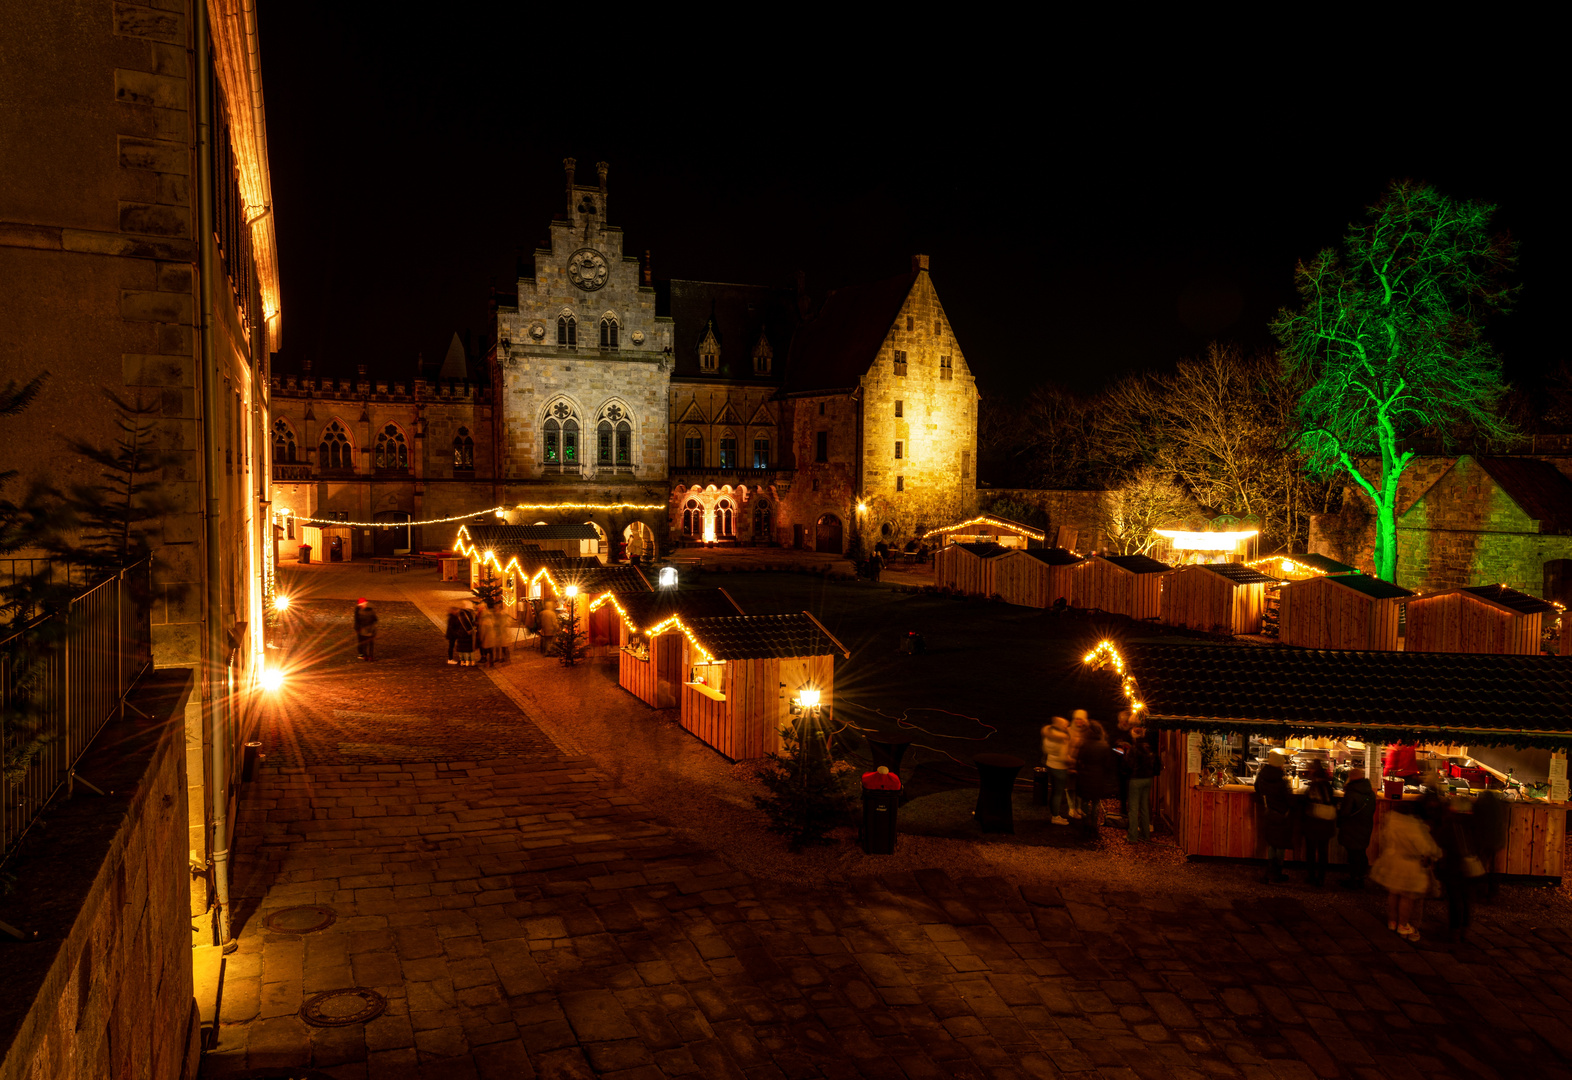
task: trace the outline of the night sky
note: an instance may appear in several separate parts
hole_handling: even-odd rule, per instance
[[[1513,379],[1530,384],[1562,354],[1550,336],[1551,310],[1565,295],[1565,273],[1550,255],[1569,240],[1552,151],[1506,94],[1465,104],[1434,101],[1379,122],[1351,102],[1304,102],[1260,72],[1211,86],[1153,70],[1121,99],[1069,78],[920,79],[864,69],[857,83],[790,75],[791,59],[734,47],[710,84],[694,77],[706,52],[697,42],[629,51],[607,40],[609,58],[553,67],[537,27],[499,23],[462,5],[443,9],[444,24],[365,19],[354,5],[262,4],[259,15],[283,293],[284,371],[311,357],[317,374],[350,374],[360,362],[388,378],[410,377],[417,353],[438,361],[455,329],[484,336],[489,287],[513,288],[516,249],[531,253],[564,203],[562,157],[577,157],[580,183],[593,183],[595,161],[609,161],[610,222],[623,228],[629,254],[652,250],[656,276],[790,286],[801,268],[812,292],[903,272],[915,251],[931,255],[935,284],[984,394],[1014,395],[1048,379],[1088,392],[1123,372],[1169,365],[1219,337],[1251,347],[1270,345],[1267,320],[1292,297],[1293,263],[1334,242],[1392,177],[1426,179],[1448,193],[1499,203],[1498,223],[1521,241],[1522,302],[1492,330]]]

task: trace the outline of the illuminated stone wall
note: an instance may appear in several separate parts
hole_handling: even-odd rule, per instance
[[[1010,500],[1037,507],[1047,516],[1046,536],[1049,546],[1055,542],[1058,528],[1065,527],[1076,531],[1075,549],[1084,552],[1103,550],[1105,539],[1101,524],[1106,517],[1109,492],[1100,490],[1066,489],[1015,489],[999,488],[980,492],[980,508],[986,510],[996,500]]]

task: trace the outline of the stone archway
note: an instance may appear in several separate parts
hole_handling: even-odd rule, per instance
[[[839,555],[843,553],[843,525],[840,518],[832,513],[825,513],[818,518],[815,530],[815,552]]]

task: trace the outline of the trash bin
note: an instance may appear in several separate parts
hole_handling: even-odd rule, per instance
[[[243,767],[243,782],[251,782],[254,778],[263,743],[259,741],[249,741],[244,744]]]
[[[1033,806],[1049,806],[1050,788],[1050,779],[1047,767],[1039,766],[1034,769],[1033,784]]]
[[[869,854],[893,854],[896,842],[900,779],[885,766],[880,766],[877,770],[863,774],[863,815],[861,837],[864,851]]]
[[[307,543],[299,546],[299,562],[303,564],[310,564],[312,548]]]
[[[975,817],[981,831],[1014,834],[1013,813],[1013,789],[1018,774],[1028,763],[1014,756],[999,754],[984,754],[973,757],[979,776],[979,789]]]
[[[904,754],[913,741],[913,737],[908,735],[873,733],[866,735],[872,762],[876,766],[887,766],[891,772],[898,776]]]

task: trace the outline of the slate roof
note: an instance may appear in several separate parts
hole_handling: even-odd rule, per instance
[[[664,589],[625,592],[616,589],[616,600],[636,624],[643,628],[653,626],[672,614],[680,615],[686,622],[693,619],[723,616],[737,616],[744,613],[725,590],[718,588],[699,588],[695,589]]]
[[[1381,579],[1362,574],[1327,575],[1336,584],[1359,592],[1374,599],[1383,599],[1409,597],[1416,595],[1411,591]]]
[[[1480,457],[1475,460],[1502,488],[1529,517],[1540,521],[1541,534],[1572,534],[1572,481],[1548,462],[1529,458]]]
[[[858,385],[879,352],[917,278],[917,272],[908,272],[899,276],[872,283],[835,290],[828,295],[816,315],[799,328],[792,342],[788,366],[788,389],[795,392],[852,388]]]
[[[1173,567],[1144,555],[1099,555],[1099,557],[1127,571],[1139,574],[1170,571]]]
[[[517,525],[471,525],[465,526],[471,542],[485,547],[505,543],[526,544],[532,541],[549,540],[599,540],[599,535],[592,525],[580,524]]]
[[[1064,565],[1071,565],[1084,561],[1083,558],[1064,548],[1046,548],[1015,549],[1025,555],[1051,566]]]
[[[1444,590],[1416,597],[1413,602],[1420,603],[1438,597],[1462,593],[1517,614],[1530,614],[1554,612],[1554,606],[1543,600],[1499,584]]]
[[[1238,585],[1261,584],[1274,584],[1280,580],[1262,573],[1242,563],[1221,563],[1217,564],[1195,564],[1206,570],[1223,577]]]
[[[673,280],[664,284],[673,323],[673,378],[741,380],[780,383],[798,321],[795,290],[736,284]],[[713,319],[720,348],[717,372],[702,371],[700,367],[698,347]],[[752,355],[763,331],[774,353],[769,376],[754,376]]]
[[[816,621],[805,612],[793,615],[765,615],[698,618],[685,622],[697,641],[717,659],[727,660],[778,657],[784,658],[829,655],[836,653],[850,654]]]
[[[1307,553],[1282,556],[1302,566],[1317,570],[1326,575],[1338,575],[1359,573],[1357,568],[1320,554]]]
[[[1572,742],[1572,666],[1562,658],[1512,655],[1346,651],[1207,644],[1189,645],[1137,642],[1123,650],[1127,671],[1136,679],[1141,697],[1154,719],[1172,726],[1219,727],[1231,722],[1239,729],[1287,727],[1302,731],[1359,732],[1381,741],[1397,730],[1457,736],[1459,743],[1491,738],[1501,743],[1530,742],[1536,734]]]
[[[601,565],[597,565],[580,569],[565,568],[562,575],[565,582],[578,585],[582,593],[597,596],[607,591],[631,594],[651,592],[650,583],[636,567],[623,564]]]

